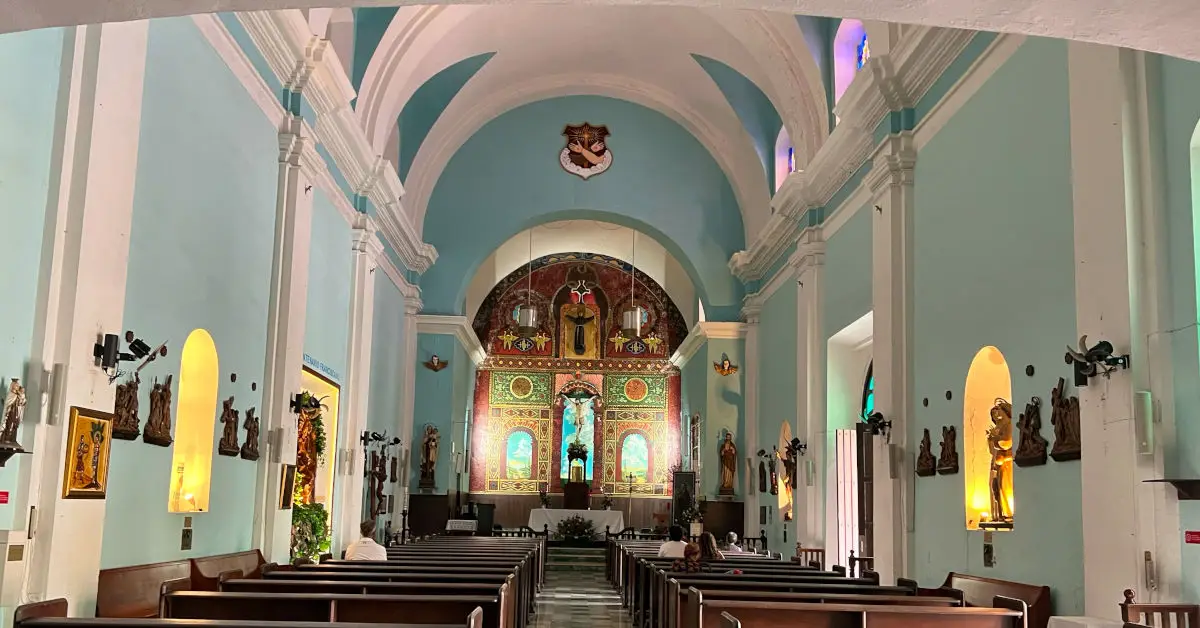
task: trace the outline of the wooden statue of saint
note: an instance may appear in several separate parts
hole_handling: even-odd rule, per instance
[[[1065,391],[1065,382],[1064,378],[1059,378],[1058,384],[1051,393],[1052,422],[1054,429],[1055,440],[1050,456],[1057,462],[1076,460],[1081,459],[1081,448],[1079,428],[1080,413],[1078,397],[1067,397]]]
[[[734,482],[736,466],[737,453],[737,449],[732,439],[732,434],[727,431],[719,449],[720,463],[720,482],[718,494],[723,495],[734,495]]]
[[[773,447],[773,452],[768,458],[769,480],[769,493],[772,495],[778,495],[778,479],[776,467],[776,461],[779,459],[777,447]]]
[[[1040,433],[1041,424],[1040,411],[1041,401],[1040,397],[1034,396],[1027,405],[1018,422],[1018,428],[1020,435],[1020,441],[1014,456],[1015,465],[1022,467],[1044,465],[1047,460],[1048,441]]]
[[[759,493],[766,493],[768,490],[766,465],[765,460],[761,459],[763,457],[765,457],[765,452],[760,452],[760,461],[758,467],[759,489]]]
[[[1013,455],[1012,451],[1013,429],[1011,414],[1011,404],[999,398],[991,411],[993,426],[987,431],[987,440],[991,459],[989,481],[991,506],[990,510],[991,522],[1012,522],[1011,506],[1007,497],[1012,492],[1012,475]]]
[[[135,371],[133,378],[117,385],[114,406],[114,421],[112,434],[115,439],[134,440],[141,434],[140,428],[139,409],[139,397],[140,375]]]
[[[225,456],[237,456],[240,452],[240,446],[238,442],[238,425],[240,418],[240,412],[233,408],[234,396],[230,396],[227,400],[223,400],[223,408],[220,420],[223,425],[222,437],[218,444],[218,454]]]
[[[434,488],[436,481],[435,475],[438,457],[440,436],[437,428],[431,424],[427,424],[422,442],[422,456],[420,469],[421,473],[419,484],[419,488]]]
[[[144,442],[163,447],[170,446],[173,441],[171,437],[171,388],[173,375],[168,375],[165,381],[160,384],[155,377],[150,397],[150,403],[149,418],[142,436]]]
[[[246,431],[246,439],[241,448],[240,453],[240,457],[245,460],[256,461],[259,459],[259,419],[254,416],[256,409],[253,406],[246,411],[245,421],[243,426]]]
[[[927,477],[936,475],[937,461],[931,450],[931,438],[929,429],[925,427],[919,450],[916,466],[916,475],[920,477]]]
[[[957,431],[954,426],[943,426],[942,431],[943,439],[941,445],[941,449],[937,464],[937,473],[943,475],[957,474],[959,470],[959,460],[956,439]]]

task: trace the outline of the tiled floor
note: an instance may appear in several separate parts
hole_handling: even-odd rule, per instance
[[[622,606],[620,596],[605,580],[602,549],[598,555],[601,562],[595,563],[582,556],[582,552],[575,552],[576,556],[566,556],[552,548],[548,557],[546,582],[537,599],[537,610],[531,628],[630,628],[633,624]]]

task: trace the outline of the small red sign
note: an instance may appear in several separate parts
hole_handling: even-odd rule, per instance
[[[9,504],[9,491],[0,491],[0,504]]]
[[[1200,531],[1185,531],[1184,535],[1184,539],[1186,544],[1200,544]]]

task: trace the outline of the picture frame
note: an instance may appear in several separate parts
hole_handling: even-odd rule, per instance
[[[279,500],[279,508],[282,510],[288,510],[293,508],[296,465],[290,464],[282,464],[281,473],[281,486]]]
[[[106,498],[114,418],[113,414],[91,409],[71,406],[64,463],[62,498],[67,499],[102,499]]]

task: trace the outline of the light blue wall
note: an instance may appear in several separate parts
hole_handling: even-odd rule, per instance
[[[480,263],[511,236],[532,225],[563,218],[598,218],[637,228],[660,242],[681,262],[695,285],[709,320],[737,320],[744,289],[726,267],[730,255],[744,247],[744,230],[736,200],[724,173],[700,143],[678,124],[656,111],[624,101],[601,97],[577,96],[540,101],[511,110],[485,125],[453,156],[432,194],[424,225],[424,239],[438,248],[440,260],[421,278],[422,296],[426,313],[462,315],[467,285]],[[563,126],[584,122],[607,125],[612,134],[608,143],[615,157],[611,170],[586,181],[564,171],[557,160],[564,146]]]
[[[1168,235],[1167,262],[1170,285],[1170,320],[1164,322],[1164,327],[1175,331],[1160,335],[1156,340],[1170,349],[1172,358],[1177,446],[1167,452],[1166,477],[1200,478],[1200,420],[1193,410],[1200,406],[1200,389],[1195,384],[1200,378],[1197,327],[1197,268],[1200,258],[1196,253],[1196,209],[1200,207],[1200,155],[1192,157],[1190,148],[1200,115],[1200,64],[1168,57],[1152,57],[1161,71],[1161,105],[1162,137],[1165,172]],[[1200,545],[1181,544],[1184,598],[1191,603],[1200,602]],[[1200,529],[1200,501],[1180,501],[1179,505],[1181,530]]]
[[[220,397],[236,395],[238,409],[261,405],[260,392],[250,392],[249,384],[263,374],[276,194],[277,132],[188,17],[151,21],[150,27],[123,329],[131,329],[151,344],[168,340],[170,353],[143,371],[141,409],[144,424],[151,379],[175,372],[176,400],[182,344],[194,328],[205,328],[212,334],[220,358]],[[236,458],[214,456],[209,512],[194,515],[193,551],[179,551],[183,515],[167,513],[172,450],[137,441],[116,441],[112,447],[109,490],[102,545],[102,568],[108,568],[250,549],[256,464]],[[228,380],[232,372],[240,374],[237,385]],[[221,430],[214,430],[214,449]]]
[[[959,425],[959,445],[962,452],[963,390],[968,367],[979,348],[993,344],[1006,356],[1013,379],[1013,405],[1018,413],[1034,394],[1046,401],[1063,368],[1061,346],[1075,334],[1073,231],[1066,47],[1065,42],[1030,38],[920,152],[915,174],[914,397],[918,400],[908,439],[919,443],[922,427],[938,435],[942,425]],[[1080,464],[1050,462],[1045,466],[1015,469],[1015,531],[995,534],[997,566],[983,567],[982,533],[965,530],[963,475],[917,478],[915,507],[918,520],[912,550],[914,575],[927,587],[940,583],[949,570],[1051,586],[1056,614],[1077,615],[1083,611]],[[1044,404],[1043,435],[1052,430]],[[1027,363],[1037,368],[1035,378],[1024,375]],[[953,401],[945,401],[943,391],[954,392]],[[928,409],[919,404],[924,396],[931,400]]]
[[[47,29],[0,36],[0,75],[6,78],[0,85],[0,179],[0,207],[5,208],[0,228],[9,235],[0,249],[0,294],[6,295],[4,306],[0,308],[0,382],[6,392],[9,379],[18,378],[28,387],[27,369],[33,336],[40,258],[43,254],[43,238],[50,183],[51,158],[59,84],[58,80],[63,38],[62,29]],[[18,488],[18,458],[0,472],[0,491],[11,494],[8,503],[0,505],[0,529],[11,529],[14,524],[23,525],[23,518],[17,519],[14,512]],[[25,415],[26,423],[18,438],[27,449],[31,447],[32,431],[27,427],[40,411],[30,388],[26,390],[30,395]]]
[[[827,238],[826,243],[824,289],[822,309],[823,336],[827,339],[872,310],[872,211],[868,206],[859,209],[841,228]]]
[[[405,367],[402,363],[404,332],[404,297],[388,276],[379,270],[374,273],[375,285],[369,400],[367,430],[383,433],[386,429],[390,438],[397,435],[400,417],[400,388]]]
[[[444,110],[467,82],[495,55],[493,51],[464,59],[446,68],[421,85],[405,104],[397,120],[399,135],[398,173],[402,181],[406,180],[414,158],[425,138]]]
[[[310,251],[304,349],[306,365],[341,385],[345,371],[348,351],[349,316],[352,271],[351,230],[347,222],[322,191],[314,189],[313,222]]]
[[[744,399],[744,339],[710,338],[707,343],[707,361],[703,360],[701,353],[697,353],[691,361],[701,360],[702,365],[706,367],[707,385],[707,412],[700,411],[703,418],[701,455],[704,462],[701,480],[701,494],[707,495],[709,499],[715,499],[719,489],[720,471],[719,445],[726,430],[733,433],[739,460],[746,458]],[[726,376],[719,374],[712,365],[721,361],[723,354],[727,354],[732,364],[740,367],[737,373]],[[735,468],[735,478],[734,487],[737,500],[744,501],[745,496],[741,486],[744,471],[740,461]]]
[[[707,416],[707,374],[709,367],[706,361],[707,349],[707,341],[699,346],[691,358],[681,367],[680,384],[681,406],[682,412],[688,419],[688,423],[681,423],[681,429],[690,429],[690,420],[695,414],[699,414],[702,418]],[[706,443],[703,434],[701,434],[700,452],[702,461],[709,465],[713,464],[705,449]],[[690,451],[686,454],[690,457]]]
[[[452,484],[451,461],[452,424],[455,417],[455,407],[462,402],[455,398],[457,368],[455,362],[463,361],[455,354],[459,344],[453,335],[419,333],[417,342],[415,387],[416,391],[412,441],[416,449],[410,460],[411,485],[415,493],[420,477],[420,446],[426,425],[433,424],[439,431],[441,440],[435,474],[436,486],[432,493],[445,494]],[[440,359],[453,361],[448,367],[436,372],[423,366],[435,353]]]
[[[742,457],[755,457],[755,474],[751,481],[752,490],[758,492],[757,463],[756,451],[763,448],[770,455],[772,446],[779,447],[782,424],[791,423],[792,436],[804,439],[804,435],[798,433],[796,428],[798,413],[796,406],[797,374],[797,282],[788,278],[764,304],[761,312],[758,336],[759,357],[758,364],[758,443],[751,443]],[[773,515],[767,528],[770,548],[783,548],[784,527],[775,496],[765,493],[760,495],[760,505],[771,505]],[[777,463],[777,470],[781,475],[784,471],[782,465]]]

